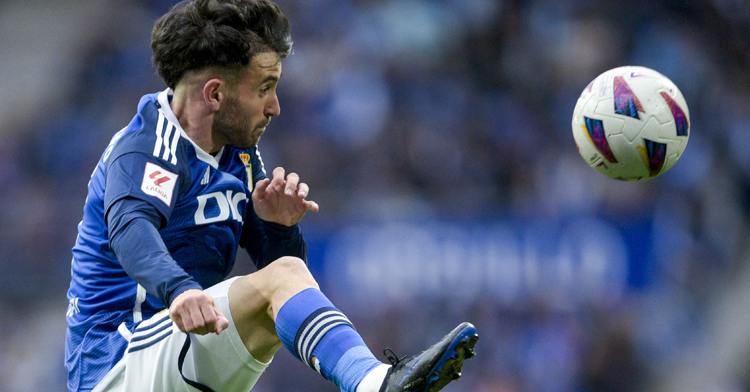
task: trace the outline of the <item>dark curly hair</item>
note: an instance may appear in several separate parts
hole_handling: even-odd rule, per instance
[[[170,88],[174,89],[186,72],[213,66],[225,67],[227,69],[248,65],[253,56],[262,52],[277,52],[282,59],[291,53],[292,45],[289,20],[281,12],[276,4],[268,0],[184,0],[177,4],[167,13],[157,20],[152,31],[151,46],[154,54],[153,61],[158,73]]]

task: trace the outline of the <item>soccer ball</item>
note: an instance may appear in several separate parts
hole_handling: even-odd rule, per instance
[[[651,69],[638,66],[623,66],[606,71],[593,80],[583,91],[576,104],[572,119],[572,132],[580,154],[589,165],[606,176],[625,181],[644,181],[655,177],[665,172],[675,164],[685,150],[689,137],[689,114],[686,102],[676,85],[666,77]]]

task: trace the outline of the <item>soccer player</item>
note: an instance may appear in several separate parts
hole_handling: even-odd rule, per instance
[[[169,89],[142,97],[133,120],[113,137],[92,175],[73,256],[67,320],[66,363],[70,391],[249,391],[282,345],[303,362],[347,392],[437,391],[459,375],[464,360],[473,356],[477,333],[470,323],[462,323],[424,353],[404,360],[389,356],[390,365],[378,362],[344,314],[330,303],[306,267],[307,247],[297,224],[308,211],[318,212],[318,204],[306,199],[310,188],[295,175],[277,167],[268,179],[256,145],[272,118],[281,112],[275,89],[282,75],[281,60],[292,51],[288,21],[275,4],[267,0],[184,0],[156,22],[152,34],[154,63]],[[259,269],[256,273],[225,280],[233,265],[238,246],[245,249]]]

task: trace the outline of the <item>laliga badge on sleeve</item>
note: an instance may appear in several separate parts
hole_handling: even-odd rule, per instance
[[[162,201],[168,206],[170,206],[173,193],[177,181],[178,175],[166,170],[155,164],[148,162],[145,168],[141,189],[147,195],[153,196]]]

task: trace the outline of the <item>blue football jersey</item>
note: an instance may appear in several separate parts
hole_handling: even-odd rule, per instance
[[[139,103],[136,115],[127,127],[115,134],[102,156],[88,184],[88,193],[73,252],[71,284],[67,296],[69,303],[67,314],[66,359],[70,390],[91,390],[121,358],[128,343],[117,328],[126,328],[132,332],[141,321],[164,309],[166,305],[128,276],[110,247],[105,219],[109,207],[120,199],[133,198],[147,202],[158,210],[164,221],[159,233],[174,261],[205,289],[224,279],[232,269],[246,219],[249,225],[258,226],[260,221],[253,212],[250,198],[254,184],[267,177],[257,149],[239,149],[227,146],[214,157],[194,144],[181,127],[169,105],[171,89],[158,93],[144,96]],[[246,235],[263,231],[258,227],[245,227]],[[107,170],[114,164],[123,169],[109,176]]]

